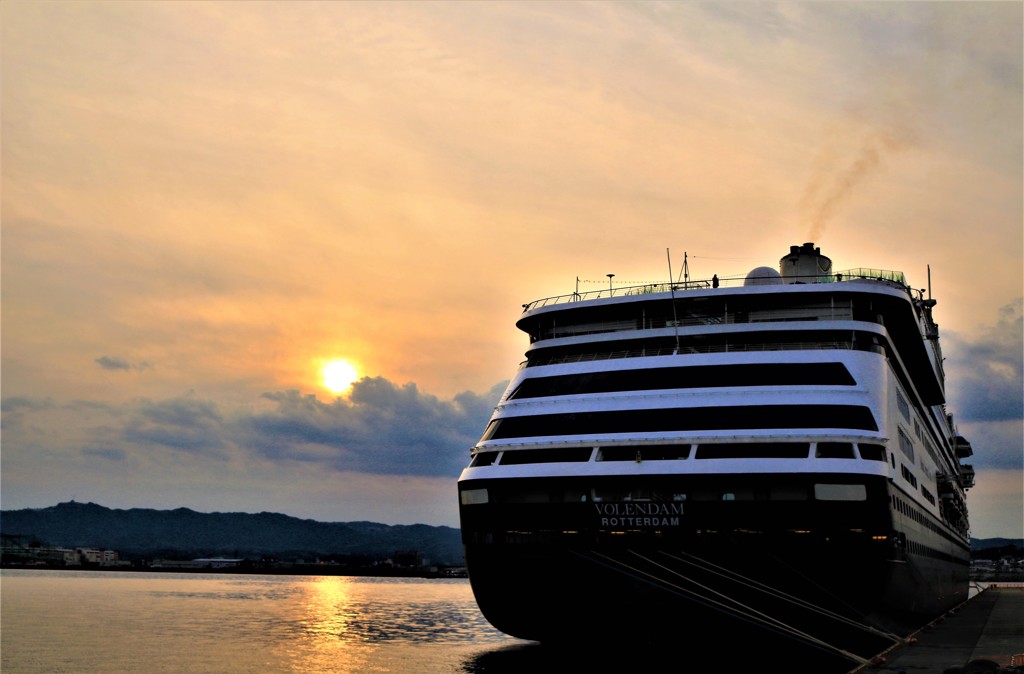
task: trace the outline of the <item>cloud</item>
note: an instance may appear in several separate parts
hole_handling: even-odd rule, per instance
[[[82,450],[83,454],[94,457],[112,461],[122,461],[129,457],[123,449],[100,446],[102,447],[87,447]]]
[[[1024,320],[1024,299],[1019,298],[999,309],[997,324],[987,327],[979,337],[972,339],[951,333],[942,337],[947,343],[945,350],[949,355],[946,366],[950,404],[961,433],[971,441],[976,454],[969,461],[978,468],[1022,469],[1024,465]]]
[[[3,399],[0,407],[5,415],[24,410],[42,410],[52,408],[55,402],[49,398],[42,399],[23,396],[12,396]]]
[[[1018,470],[1018,486],[1024,485],[1024,477],[1020,473],[1024,468],[1024,437],[1022,437],[1022,420],[1016,419],[1005,421],[965,422],[961,420],[957,425],[958,432],[971,442],[974,454],[963,462],[970,464],[979,472],[993,470]]]
[[[143,370],[152,366],[148,363],[144,362],[133,364],[121,358],[106,356],[101,356],[94,361],[106,370],[118,371]]]
[[[951,385],[951,397],[959,417],[965,422],[1019,420],[1024,416],[1024,345],[1024,299],[1019,298],[999,309],[997,325],[988,327],[979,338],[969,339],[953,333],[943,338],[951,343],[945,351],[949,354],[946,367]]]
[[[81,400],[59,403],[52,400],[12,397],[3,400],[4,421],[11,421],[11,432],[5,436],[5,461],[10,458],[30,459],[34,451],[77,460],[132,461],[146,470],[156,470],[167,462],[196,462],[197,471],[204,461],[233,462],[242,467],[258,464],[309,463],[330,471],[399,476],[456,477],[468,461],[469,450],[479,438],[505,385],[500,384],[483,394],[465,391],[447,400],[423,392],[414,384],[398,385],[381,377],[365,377],[354,385],[351,396],[326,402],[294,390],[266,393],[261,398],[270,405],[233,406],[191,395],[160,400],[136,399],[120,405]]]
[[[198,452],[215,457],[226,457],[222,450],[229,439],[227,429],[215,403],[191,398],[179,398],[155,402],[144,400],[137,403],[134,411],[124,427],[121,436],[126,443],[138,446],[157,446],[190,452]],[[117,455],[111,451],[110,456]]]
[[[54,407],[55,403],[51,398],[35,398],[24,396],[11,396],[0,400],[0,429],[8,433],[22,422],[25,417],[37,412],[48,410]]]
[[[468,392],[459,393],[451,400],[443,400],[420,391],[415,384],[397,385],[381,377],[366,377],[355,384],[349,399],[339,398],[327,403],[294,390],[264,395],[278,406],[275,411],[255,415],[241,423],[248,432],[248,444],[263,456],[276,461],[289,460],[320,462],[336,470],[396,475],[457,476],[467,460],[469,448],[478,440],[502,388],[497,386],[485,395]]]

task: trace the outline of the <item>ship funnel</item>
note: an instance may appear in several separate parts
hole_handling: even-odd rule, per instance
[[[779,264],[779,270],[786,284],[791,284],[828,282],[832,280],[832,261],[827,257],[821,254],[820,249],[815,247],[813,243],[809,242],[799,246],[791,246],[789,254],[781,258]]]

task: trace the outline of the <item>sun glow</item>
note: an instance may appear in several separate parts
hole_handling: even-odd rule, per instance
[[[352,363],[344,359],[334,359],[326,362],[321,369],[322,385],[333,393],[340,395],[350,390],[352,386],[360,377],[358,370]]]

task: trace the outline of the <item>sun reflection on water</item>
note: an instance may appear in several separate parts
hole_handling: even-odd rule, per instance
[[[294,672],[354,672],[363,670],[375,648],[373,644],[367,642],[352,631],[351,626],[359,610],[357,602],[353,601],[353,579],[346,577],[317,577],[303,584],[305,595],[302,605],[303,614],[297,617],[302,630],[302,638],[296,640],[291,646],[291,656],[288,660]]]
[[[349,578],[333,577],[321,577],[308,584],[307,616],[303,623],[308,634],[317,637],[329,638],[334,637],[345,638],[351,616],[348,605],[351,587]]]

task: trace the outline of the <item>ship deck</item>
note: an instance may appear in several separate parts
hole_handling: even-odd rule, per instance
[[[912,636],[917,640],[879,655],[873,664],[854,669],[848,674],[871,674],[877,672],[913,672],[917,674],[946,674],[950,672],[983,672],[1016,671],[1012,666],[1024,667],[1024,584],[1003,586],[990,586],[939,620],[926,626]],[[997,669],[983,661],[999,665]]]

